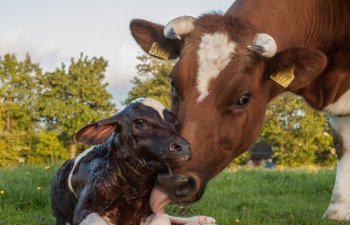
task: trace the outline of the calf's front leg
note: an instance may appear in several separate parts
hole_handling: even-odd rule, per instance
[[[168,216],[171,223],[179,224],[194,225],[214,225],[216,224],[216,220],[210,217],[204,216],[196,216],[188,218],[177,217],[169,216]]]
[[[78,224],[81,225],[111,225],[105,221],[101,216],[100,218],[100,215],[96,213],[91,213],[80,223]]]
[[[175,224],[194,225],[216,225],[216,222],[214,218],[203,216],[196,216],[188,218],[177,217],[169,216],[165,214],[153,214],[147,218],[144,225],[168,225]]]
[[[91,191],[91,187],[90,189],[87,185],[82,191],[79,196],[79,198],[76,206],[74,212],[73,225],[110,225],[108,222],[97,213],[87,208],[91,208],[87,202],[89,197],[89,191]]]
[[[345,117],[338,117],[330,118],[331,123],[333,130],[334,141],[335,147],[337,152],[338,160],[335,183],[332,196],[331,201],[327,210],[324,215],[324,218],[341,221],[347,220],[348,222],[350,219],[350,116]]]

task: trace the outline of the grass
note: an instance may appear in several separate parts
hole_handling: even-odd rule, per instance
[[[202,200],[188,208],[168,207],[168,211],[175,215],[190,216],[200,214],[212,216],[217,219],[219,225],[285,225],[331,225],[350,224],[322,220],[321,217],[330,199],[335,173],[334,169],[323,169],[317,172],[312,172],[305,170],[271,170],[241,169],[235,172],[223,172],[210,183]],[[58,167],[45,168],[45,166],[25,166],[14,169],[0,169],[0,225],[14,225],[31,224],[35,225],[54,224],[56,220],[52,217],[49,195],[51,179]],[[1,190],[5,191],[2,195]]]

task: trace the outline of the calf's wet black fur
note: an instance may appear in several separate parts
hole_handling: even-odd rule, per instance
[[[51,195],[53,211],[58,225],[65,225],[88,224],[94,222],[102,221],[101,224],[130,225],[139,225],[151,212],[149,201],[150,194],[154,184],[154,178],[157,173],[174,170],[192,157],[188,142],[179,136],[175,129],[176,121],[175,117],[155,100],[145,98],[137,100],[131,103],[121,112],[111,117],[89,125],[81,129],[76,135],[77,141],[95,146],[91,147],[74,159],[69,160],[62,165],[53,180]]]

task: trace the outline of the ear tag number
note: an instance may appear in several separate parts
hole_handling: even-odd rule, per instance
[[[157,42],[154,42],[152,45],[150,51],[149,49],[149,54],[163,59],[168,60],[171,52],[166,49],[162,48]]]
[[[294,66],[291,67],[283,70],[282,70],[276,73],[271,75],[270,78],[285,88],[287,88],[294,79],[295,78],[294,73]]]

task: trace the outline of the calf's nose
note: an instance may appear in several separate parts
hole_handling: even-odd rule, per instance
[[[190,160],[192,158],[192,154],[189,143],[184,141],[178,141],[170,144],[169,148],[170,152],[170,154],[175,155],[177,156],[187,158],[185,159]]]

